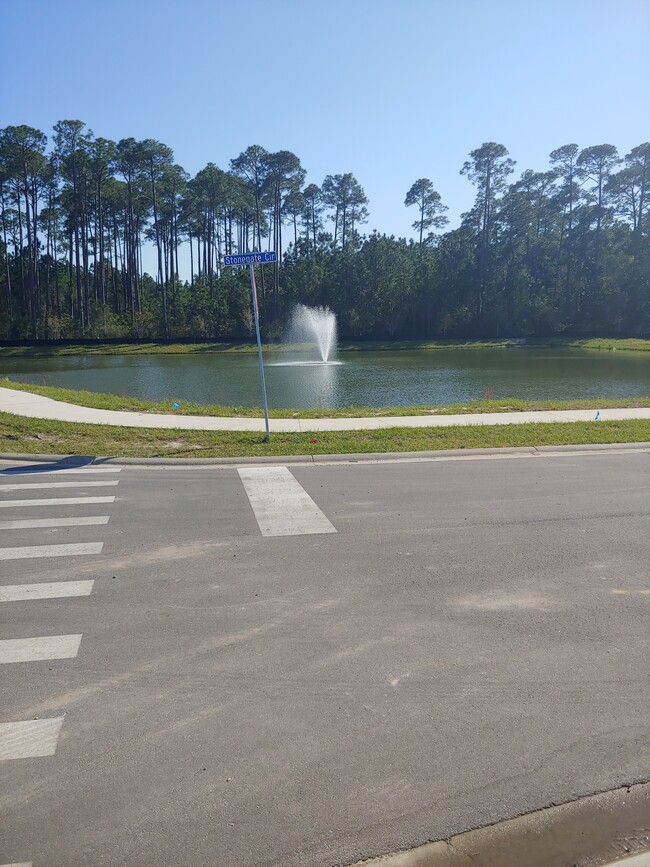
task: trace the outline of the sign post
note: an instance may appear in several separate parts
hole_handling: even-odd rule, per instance
[[[249,266],[250,272],[252,301],[257,341],[261,383],[266,429],[266,441],[270,443],[270,434],[267,397],[263,361],[259,321],[259,312],[254,269],[256,265],[277,261],[276,252],[266,252],[264,253],[253,253],[234,255],[224,257],[224,265],[234,267]]]

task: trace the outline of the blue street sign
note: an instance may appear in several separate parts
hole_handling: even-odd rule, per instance
[[[224,256],[224,266],[241,266],[263,264],[277,261],[277,257],[275,252],[271,251],[270,252],[252,253],[227,256]]]

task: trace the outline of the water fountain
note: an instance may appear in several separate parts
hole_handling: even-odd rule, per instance
[[[335,358],[337,338],[336,315],[327,307],[310,307],[300,304],[294,308],[287,332],[287,341],[291,344],[309,344],[314,347],[318,355],[318,359],[307,363],[329,364],[336,363]]]

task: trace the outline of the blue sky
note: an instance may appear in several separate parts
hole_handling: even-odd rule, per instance
[[[0,125],[27,123],[48,133],[58,119],[80,118],[101,137],[156,138],[174,149],[176,161],[193,174],[211,160],[223,168],[250,143],[296,152],[308,173],[307,182],[321,183],[326,174],[351,171],[370,198],[367,228],[411,238],[415,211],[404,208],[404,196],[415,179],[429,177],[448,208],[452,227],[475,197],[471,183],[458,173],[469,152],[486,140],[503,143],[517,162],[516,172],[547,169],[549,151],[572,141],[584,146],[611,143],[623,154],[650,137],[650,2],[646,0],[326,0],[182,0],[0,0],[3,37],[0,59]]]

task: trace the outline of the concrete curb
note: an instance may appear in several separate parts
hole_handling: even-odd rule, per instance
[[[643,443],[598,444],[568,445],[556,445],[538,446],[534,448],[538,452],[560,452],[580,450],[581,451],[600,451],[613,448],[618,449],[631,449],[646,448],[650,446],[650,443]]]
[[[478,867],[585,867],[619,864],[625,867],[630,855],[639,855],[650,849],[650,783],[642,783],[578,799],[569,803],[544,809],[486,827],[456,835],[446,840],[426,844],[414,849],[355,863],[352,867]]]
[[[650,450],[650,441],[637,443],[599,444],[462,449],[413,452],[326,454],[305,455],[208,458],[175,458],[155,457],[151,458],[7,453],[0,453],[0,460],[63,463],[74,465],[95,465],[106,464],[117,465],[194,467],[192,466],[220,466],[310,464],[431,461],[456,458],[501,457],[514,456],[527,457],[546,454],[567,453],[637,451]]]

